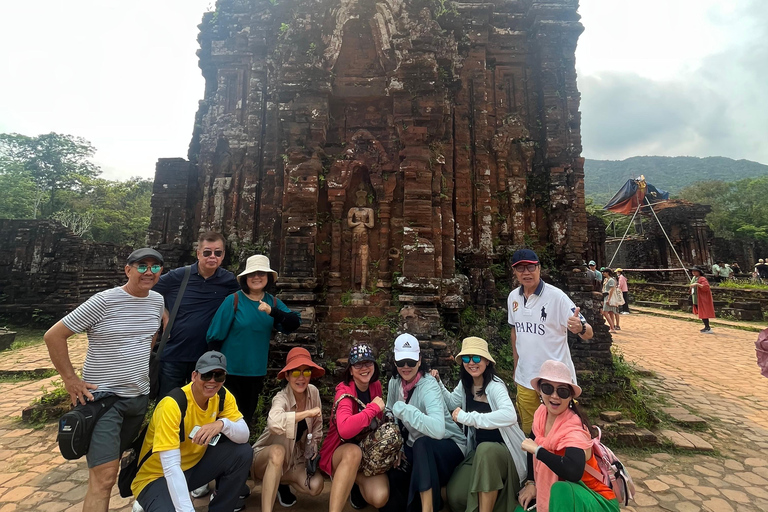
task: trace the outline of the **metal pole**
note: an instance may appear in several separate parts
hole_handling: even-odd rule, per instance
[[[611,267],[614,260],[623,242],[626,237],[630,227],[632,224],[635,217],[639,211],[641,206],[640,204],[639,204],[632,218],[629,223],[621,240],[615,252],[608,265],[609,269]]]
[[[687,268],[683,263],[672,243],[667,234],[660,221],[647,198],[645,196],[645,200],[650,210],[651,210],[665,237],[673,251],[685,273],[689,281],[691,278],[688,272]]]

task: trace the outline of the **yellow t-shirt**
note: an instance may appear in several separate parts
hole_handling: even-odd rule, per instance
[[[224,407],[219,415],[219,395],[210,398],[206,410],[201,409],[194,399],[190,383],[182,388],[187,398],[187,406],[184,422],[185,433],[184,442],[180,444],[179,431],[181,420],[181,411],[176,401],[170,397],[163,398],[154,410],[140,454],[140,461],[151,448],[154,452],[139,469],[131,487],[134,496],[138,497],[145,486],[164,475],[158,452],[180,449],[181,467],[184,472],[197,464],[204,454],[207,447],[196,444],[189,438],[189,434],[196,425],[200,426],[211,423],[220,418],[226,418],[234,422],[243,417],[239,411],[234,397],[227,391],[225,395]]]

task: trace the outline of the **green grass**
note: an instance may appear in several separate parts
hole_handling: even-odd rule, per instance
[[[15,326],[9,325],[5,327],[11,331],[16,331],[16,336],[15,341],[10,345],[10,350],[14,350],[29,346],[36,345],[43,343],[43,336],[46,331],[47,330],[38,328],[22,326]]]
[[[720,288],[736,289],[759,290],[768,291],[768,284],[755,283],[748,280],[728,280],[720,283],[716,286]]]
[[[16,382],[36,380],[40,380],[55,376],[59,373],[53,369],[48,370],[40,371],[16,371],[5,373],[0,372],[0,383]]]

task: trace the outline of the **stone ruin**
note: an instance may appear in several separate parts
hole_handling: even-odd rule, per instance
[[[711,210],[710,206],[677,199],[654,204],[653,208],[658,218],[658,223],[651,212],[642,211],[642,234],[638,234],[630,227],[630,235],[621,242],[621,236],[606,238],[603,232],[605,265],[613,259],[612,267],[643,269],[657,269],[680,268],[680,263],[665,236],[668,236],[677,254],[687,267],[696,265],[708,268],[714,263],[714,255],[712,249],[714,235],[704,219]],[[668,275],[661,272],[656,278]],[[664,228],[663,232],[659,225],[659,221]],[[613,257],[618,248],[619,252]]]
[[[587,247],[579,105],[574,50],[582,30],[575,0],[505,0],[456,3],[438,0],[386,0],[363,2],[352,0],[218,0],[215,12],[206,14],[200,26],[200,65],[207,85],[195,121],[188,159],[160,159],[157,165],[149,243],[165,253],[171,266],[188,263],[199,232],[213,229],[226,235],[231,268],[243,267],[247,255],[266,253],[280,274],[277,292],[290,307],[303,312],[302,330],[288,341],[311,347],[331,360],[345,356],[351,339],[369,339],[380,347],[392,341],[392,331],[406,329],[418,337],[432,365],[447,365],[451,351],[449,334],[467,305],[479,310],[503,306],[512,283],[507,263],[514,249],[527,246],[540,251],[548,280],[568,290],[591,318],[601,299],[594,296],[581,264]],[[573,350],[578,365],[610,362],[610,336],[597,318],[597,337],[590,343],[576,341]]]

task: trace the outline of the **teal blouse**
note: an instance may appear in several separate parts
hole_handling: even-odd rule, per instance
[[[270,338],[275,325],[275,318],[264,312],[258,310],[259,303],[248,298],[242,291],[238,291],[239,296],[237,312],[234,308],[234,294],[229,295],[218,309],[209,327],[206,338],[208,343],[215,341],[223,341],[221,352],[227,357],[227,373],[238,376],[266,376]],[[280,300],[266,292],[263,301],[271,306],[287,313],[291,313],[290,309]]]

